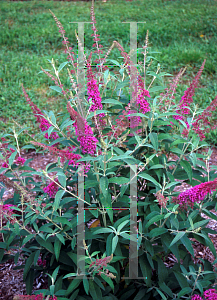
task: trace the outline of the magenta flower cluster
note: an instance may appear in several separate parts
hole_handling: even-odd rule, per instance
[[[205,297],[206,300],[217,300],[217,290],[213,289],[209,289],[209,290],[204,291],[203,296],[204,298],[201,297],[200,295],[196,294],[191,297],[191,300],[204,300]]]
[[[150,96],[149,91],[144,88],[144,84],[140,76],[138,79],[138,86],[139,94],[137,98],[137,105],[141,106],[140,107],[140,111],[144,114],[151,111],[150,106],[146,99],[146,97],[150,98]]]
[[[49,198],[54,198],[58,190],[58,186],[55,182],[51,182],[50,184],[43,189],[43,191],[49,195],[51,197]],[[56,182],[59,182],[57,181],[59,180],[55,179]]]
[[[180,205],[179,207],[182,209],[187,209],[187,206],[190,206],[193,210],[194,203],[197,202],[203,201],[207,194],[212,192],[212,191],[216,190],[217,186],[217,181],[216,179],[213,181],[202,183],[187,190],[181,193],[180,193],[178,197],[173,197],[173,202],[174,202]]]
[[[75,128],[75,132],[78,137],[78,142],[79,140],[82,152],[82,153],[86,154],[94,155],[96,152],[96,145],[98,141],[94,136],[93,132],[91,128],[88,124],[86,120],[84,119],[71,107],[70,102],[68,102],[67,105],[67,109],[71,117],[71,119],[75,121],[75,123],[73,124]]]

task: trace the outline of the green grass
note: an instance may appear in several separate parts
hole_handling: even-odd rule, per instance
[[[55,23],[49,11],[51,9],[63,25],[67,36],[72,45],[76,50],[77,44],[74,33],[77,28],[77,24],[69,24],[69,22],[84,21],[90,21],[90,12],[91,2],[57,2],[47,1],[13,2],[1,1],[0,6],[1,15],[0,22],[1,29],[0,36],[0,61],[1,65],[0,72],[0,125],[1,131],[8,131],[14,118],[18,123],[32,127],[30,133],[36,133],[35,124],[35,119],[22,94],[21,84],[22,82],[32,100],[43,110],[52,110],[56,113],[67,110],[64,98],[48,88],[52,83],[46,75],[39,72],[41,66],[46,69],[51,69],[47,59],[58,59],[59,63],[66,61],[66,57],[63,51],[62,40]],[[99,31],[102,45],[107,49],[111,44],[113,40],[118,40],[128,52],[130,36],[129,24],[124,24],[120,22],[133,21],[143,21],[147,23],[138,25],[138,48],[143,45],[147,29],[149,30],[149,39],[151,50],[161,52],[154,54],[156,60],[155,65],[159,62],[164,71],[174,74],[178,73],[180,67],[187,66],[187,71],[182,80],[182,84],[178,89],[178,96],[181,96],[190,83],[190,79],[197,73],[205,57],[208,59],[194,100],[204,107],[212,101],[217,93],[217,86],[216,82],[217,76],[216,69],[217,55],[216,51],[217,37],[217,1],[211,0],[175,0],[171,1],[153,0],[135,0],[131,2],[110,0],[103,4],[101,0],[95,2],[96,25]],[[91,24],[85,24],[85,46],[89,50],[92,44],[91,32]],[[21,137],[21,143],[29,142],[29,137]],[[110,57],[115,59],[119,53],[116,49]],[[211,142],[215,143],[215,137],[210,136]],[[142,60],[141,54],[138,59]]]

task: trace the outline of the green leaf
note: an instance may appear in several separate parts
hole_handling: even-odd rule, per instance
[[[117,232],[120,232],[123,227],[128,223],[130,222],[130,220],[126,220],[122,222],[117,228]]]
[[[58,69],[58,74],[69,62],[68,61],[66,62],[61,63]]]
[[[24,239],[22,243],[23,246],[25,244],[32,239],[34,236],[35,238],[35,234],[29,234],[31,235],[27,235]]]
[[[158,151],[158,137],[157,133],[151,133],[150,132],[149,137],[153,146],[156,151]]]
[[[178,241],[185,235],[185,232],[178,232],[178,233],[173,240],[170,245],[169,248],[171,248],[171,246],[172,246]]]
[[[112,244],[112,254],[113,254],[115,250],[118,243],[118,236],[117,235],[113,237]]]
[[[66,292],[66,295],[64,296],[67,296],[73,291],[77,288],[82,280],[82,279],[75,278],[70,284]]]
[[[41,237],[37,236],[36,235],[36,240],[39,244],[40,246],[45,248],[50,252],[53,254],[54,254],[53,244],[52,246],[51,242],[43,240]]]
[[[162,187],[153,177],[148,174],[144,172],[140,173],[139,172],[138,176],[143,178],[153,183],[155,186],[160,188],[161,190],[162,188]]]
[[[147,228],[154,223],[159,221],[160,220],[164,219],[164,215],[158,215],[156,216],[155,216],[149,220],[145,226],[145,228]]]
[[[113,230],[109,228],[104,228],[100,229],[97,229],[97,230],[92,233],[94,234],[106,233],[110,233],[114,231]]]
[[[130,179],[129,178],[121,177],[111,177],[113,178],[109,178],[109,183],[115,183],[119,185],[125,184],[129,183]]]
[[[106,255],[109,256],[112,254],[112,245],[113,233],[112,233],[107,237],[106,242]]]
[[[23,273],[23,280],[25,281],[28,274],[30,270],[31,266],[32,265],[34,260],[35,252],[34,252],[32,253],[31,253],[29,257],[27,259],[25,263],[25,265]]]
[[[155,228],[151,230],[149,235],[150,237],[151,238],[161,235],[167,232],[168,230],[165,228]]]
[[[179,285],[181,285],[179,286],[183,289],[187,287],[189,287],[189,285],[186,278],[182,273],[175,271],[172,272],[174,273]]]
[[[89,289],[90,295],[91,295],[93,299],[99,299],[101,300],[102,298],[102,293],[100,288],[91,280],[89,282]]]
[[[149,89],[149,91],[150,93],[160,91],[165,89],[165,86],[156,86]]]
[[[61,243],[65,245],[65,241],[64,237],[60,234],[56,234],[56,236],[60,241]]]
[[[11,166],[14,161],[15,158],[17,154],[17,150],[14,151],[16,152],[13,152],[9,158],[9,165]]]
[[[60,252],[62,244],[59,239],[55,239],[54,246],[54,251],[57,262],[59,259]]]
[[[93,112],[92,112],[87,116],[86,120],[91,119],[93,116],[94,118],[95,113],[97,115],[102,113],[106,114],[107,113],[111,113],[107,110],[97,110]]]
[[[184,287],[186,288],[182,288],[182,289],[178,294],[178,296],[179,298],[187,294],[190,294],[192,291],[193,290],[189,287]]]
[[[159,287],[166,293],[171,297],[173,297],[173,293],[171,289],[164,283],[166,282],[159,282]]]
[[[158,268],[158,274],[159,282],[163,282],[167,279],[168,273],[168,271],[162,260],[159,256],[157,256]]]
[[[180,163],[180,164],[186,172],[188,175],[190,181],[191,183],[192,179],[193,173],[192,168],[189,162],[185,160],[181,160]]]
[[[40,249],[35,252],[34,261],[34,266],[36,266],[40,253]]]
[[[89,294],[89,281],[85,275],[84,275],[83,279],[83,283],[84,289],[87,295]]]
[[[114,285],[111,279],[112,278],[110,278],[104,274],[102,272],[101,276],[104,280],[105,281],[107,282],[114,292]]]
[[[58,181],[60,182],[61,186],[64,186],[62,187],[66,188],[66,175],[63,173],[59,173],[55,174],[58,176]]]
[[[167,300],[166,296],[164,295],[162,291],[161,291],[156,287],[157,292],[161,295],[162,299]]]
[[[145,291],[145,289],[140,289],[140,290],[134,298],[134,300],[140,300],[144,299]]]
[[[109,182],[107,177],[104,176],[100,178],[100,187],[105,198],[108,196],[108,186]]]
[[[190,253],[194,258],[194,252],[191,242],[185,234],[181,239],[182,244],[184,245],[186,249],[190,252]]]
[[[180,184],[180,182],[172,182],[170,183],[165,186],[165,190],[169,188],[170,188],[175,185]]]
[[[62,89],[58,86],[50,86],[51,89],[57,92],[62,94]]]
[[[59,208],[60,201],[62,197],[65,192],[64,190],[61,190],[57,192],[55,196],[54,204],[53,205],[53,209],[55,210]]]
[[[123,105],[120,101],[112,99],[106,99],[101,101],[103,102],[101,103],[110,103],[111,104],[123,106]]]

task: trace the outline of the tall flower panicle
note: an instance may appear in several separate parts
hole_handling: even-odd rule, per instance
[[[23,86],[22,84],[22,89],[27,102],[30,106],[32,110],[34,115],[35,115],[37,122],[41,124],[39,126],[42,131],[42,132],[48,130],[51,126],[51,125],[46,119],[41,116],[37,115],[38,114],[43,115],[43,114],[39,108],[32,102],[25,90]],[[52,132],[49,138],[55,140],[59,138],[59,136],[56,132]],[[46,133],[44,137],[48,139],[48,133]]]
[[[100,65],[96,66],[99,68],[99,67],[101,68],[101,72],[105,71],[108,67],[103,65],[102,62],[102,58],[101,60],[100,54],[103,54],[103,49],[102,51],[103,46],[100,44],[99,43],[100,39],[99,36],[101,35],[97,34],[98,31],[95,25],[96,23],[95,15],[94,10],[94,2],[92,2],[91,11],[91,15],[92,25],[91,29],[93,30],[93,34],[91,34],[92,38],[93,36],[94,44],[91,46],[96,48],[97,49],[93,52],[96,53],[97,53],[99,58],[97,58],[94,62]]]
[[[70,102],[68,102],[67,105],[67,109],[70,114],[71,118],[75,121],[74,124],[73,124],[75,128],[75,132],[78,137],[78,141],[80,142],[81,149],[84,154],[88,153],[88,154],[92,155],[96,154],[96,145],[98,141],[94,136],[93,132],[91,128],[88,124],[86,120],[84,119],[71,107]]]
[[[217,105],[217,95],[214,100],[211,103],[203,112],[203,113],[196,117],[195,121],[192,125],[192,128],[195,133],[200,137],[200,140],[204,140],[205,138],[205,137],[204,133],[208,133],[210,130],[215,130],[217,127],[217,125],[215,124],[211,124],[210,119],[212,116],[213,111],[216,111]]]
[[[137,97],[137,105],[139,105],[140,109],[139,113],[140,112],[144,114],[151,111],[150,106],[146,99],[147,99],[146,97],[150,98],[149,90],[148,92],[145,88],[144,90],[144,88],[141,80],[139,77],[138,81],[139,93]]]
[[[74,67],[78,64],[74,63],[74,57],[75,53],[71,51],[72,49],[72,48],[68,46],[69,42],[67,37],[65,35],[65,31],[63,25],[61,23],[50,9],[50,12],[52,15],[55,21],[57,26],[59,29],[59,31],[63,39],[62,44],[65,45],[66,49],[65,48],[65,53],[68,54],[67,60],[72,63],[72,64]]]
[[[94,77],[94,75],[92,71],[91,65],[89,62],[87,65],[87,76],[88,80],[87,84],[88,100],[89,101],[91,100],[93,104],[91,105],[90,110],[91,111],[102,110],[103,108],[103,106],[101,102],[102,100],[100,95],[99,88],[97,82],[97,81]],[[106,124],[104,120],[101,118],[105,117],[105,114],[103,113],[99,114],[98,113],[97,117],[99,120],[101,126],[103,126]]]
[[[62,89],[62,94],[65,95],[66,95],[66,92],[63,88],[63,83],[62,85],[59,77],[58,74],[56,79],[52,74],[51,75],[48,71],[44,70],[41,66],[42,71],[50,78],[51,78],[52,82],[53,80],[57,86],[60,87],[61,91]]]
[[[160,106],[160,109],[165,111],[171,104],[174,105],[176,104],[173,101],[175,98],[176,89],[178,85],[180,79],[184,72],[185,71],[181,69],[179,73],[174,77],[168,88],[165,89],[165,93],[161,93],[160,96],[161,96],[159,106],[162,102],[164,104]]]
[[[179,194],[179,196],[173,198],[173,202],[174,202],[180,205],[180,209],[187,209],[188,205],[189,206],[193,209],[194,203],[198,202],[203,201],[207,194],[217,189],[217,179],[216,179],[213,181],[202,183],[187,190]]]
[[[177,113],[181,114],[181,116],[174,116],[174,119],[182,119],[183,121],[185,115],[189,114],[189,109],[184,106],[189,106],[193,101],[193,97],[195,93],[195,89],[197,88],[199,80],[203,71],[206,60],[205,59],[200,69],[190,85],[190,86],[184,93],[184,94],[181,99]]]

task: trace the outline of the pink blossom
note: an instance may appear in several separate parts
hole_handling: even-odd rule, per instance
[[[8,163],[4,162],[3,161],[2,167],[4,168],[8,168],[9,167]]]
[[[173,202],[180,204],[180,208],[187,209],[188,204],[193,210],[194,203],[196,202],[203,201],[207,194],[212,192],[212,191],[216,190],[217,186],[217,179],[216,179],[213,181],[202,183],[189,189],[179,194],[179,196],[173,198]]]
[[[208,289],[210,290],[206,290],[203,295],[204,296],[206,300],[216,300],[217,298],[217,290],[213,289]]]
[[[192,300],[203,300],[203,298],[199,295],[196,294],[192,296],[191,299]]]
[[[150,98],[150,96],[149,91],[144,88],[144,84],[141,77],[139,75],[138,82],[138,86],[139,94],[137,98],[137,105],[141,106],[140,107],[141,112],[144,114],[150,111],[150,106],[146,99],[146,97]]]
[[[51,182],[50,184],[43,189],[45,193],[46,193],[52,198],[54,198],[58,190],[58,186],[55,182]],[[57,181],[59,180],[55,179],[56,182],[59,182]]]
[[[76,134],[78,136],[78,140],[80,143],[81,148],[83,153],[87,153],[92,155],[96,154],[96,144],[98,141],[94,136],[91,128],[88,124],[86,120],[84,119],[71,107],[70,102],[68,102],[67,107],[68,113],[69,111],[71,118],[76,122],[72,125],[74,125]]]
[[[15,164],[20,165],[24,165],[24,164],[26,160],[26,159],[23,158],[19,156],[16,160],[15,163]]]

